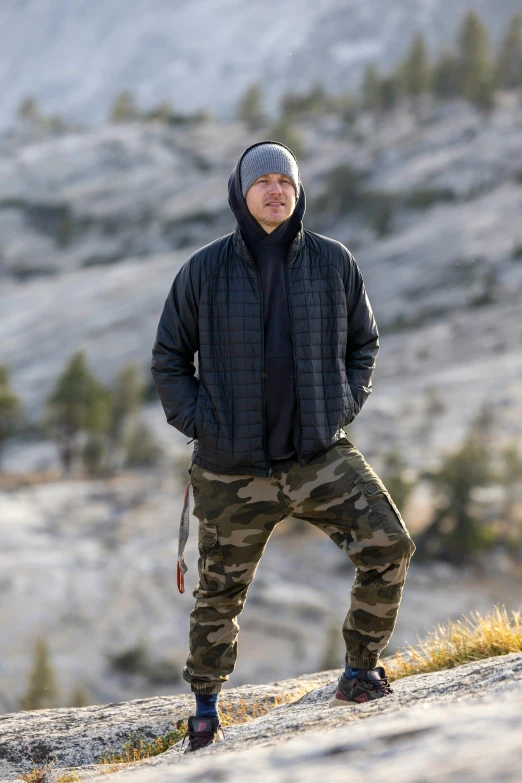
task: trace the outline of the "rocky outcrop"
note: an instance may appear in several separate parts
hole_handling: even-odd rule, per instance
[[[274,708],[264,716],[227,728],[223,740],[193,755],[183,755],[180,742],[159,756],[136,763],[110,776],[113,782],[166,783],[173,780],[194,781],[262,781],[266,783],[293,781],[316,781],[321,775],[330,782],[349,780],[383,783],[445,780],[516,781],[522,772],[522,653],[484,660],[441,672],[412,676],[393,683],[393,695],[377,702],[332,709],[327,704],[335,688],[335,670],[266,686],[251,686],[223,691],[231,701],[245,695],[246,701],[285,693],[296,700]],[[77,709],[28,712],[0,716],[2,780],[15,780],[17,772],[28,769],[27,744],[40,760],[51,755],[57,760],[54,776],[69,771],[98,780],[94,759],[109,742],[116,751],[129,730],[141,730],[151,738],[169,729],[172,721],[189,715],[193,698],[189,695]]]

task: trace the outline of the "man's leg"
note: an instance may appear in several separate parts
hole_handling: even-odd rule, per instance
[[[274,477],[280,481],[282,490],[292,510],[292,515],[307,520],[325,532],[341,549],[345,550],[356,567],[356,572],[351,593],[351,604],[342,628],[346,647],[346,663],[355,669],[372,669],[389,641],[395,625],[408,566],[415,549],[403,519],[383,483],[353,444],[338,444],[326,452],[313,459],[302,468],[297,461],[285,473],[280,471]]]
[[[198,540],[200,557],[198,561],[199,583],[193,593],[196,602],[190,617],[189,653],[182,677],[191,684],[192,691],[197,694],[218,693],[234,669],[237,655],[237,639],[239,628],[236,618],[243,609],[248,589],[270,536],[276,524],[288,514],[288,507],[277,483],[271,478],[251,476],[216,474],[194,464],[191,472],[194,500],[194,514],[199,520]]]

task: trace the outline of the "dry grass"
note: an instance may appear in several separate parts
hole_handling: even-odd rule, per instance
[[[277,706],[293,701],[297,697],[286,694],[285,695],[267,696],[263,699],[257,699],[248,704],[243,695],[236,704],[222,697],[218,702],[218,706],[221,723],[224,727],[247,722],[253,719],[264,715]]]
[[[48,762],[43,766],[36,766],[28,773],[20,773],[19,778],[27,783],[49,783],[53,766],[53,762]]]
[[[20,773],[18,778],[29,783],[74,783],[81,780],[80,776],[74,772],[67,772],[57,776],[52,773],[55,767],[55,762],[51,761],[42,766],[35,765],[29,773]]]
[[[128,740],[123,746],[122,752],[106,754],[100,759],[99,763],[112,767],[106,771],[116,771],[112,769],[116,764],[121,769],[121,765],[125,765],[161,754],[173,745],[177,743],[184,735],[187,729],[187,725],[185,721],[178,721],[174,730],[170,731],[150,742],[146,740],[144,736],[136,733],[129,734]]]
[[[482,659],[522,651],[522,614],[513,610],[510,615],[505,607],[495,606],[492,611],[484,615],[479,612],[472,612],[469,618],[463,615],[461,620],[450,622],[446,626],[439,625],[414,647],[410,645],[386,662],[387,673],[391,681],[414,674],[432,672],[451,668]]]

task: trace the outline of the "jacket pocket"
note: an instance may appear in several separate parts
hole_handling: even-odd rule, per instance
[[[343,399],[345,409],[343,415],[341,426],[345,426],[355,419],[355,407],[356,409],[355,400],[351,388],[348,382],[345,365],[341,370],[342,377]]]
[[[208,413],[211,409],[209,397],[207,390],[202,380],[200,379],[194,414],[194,422],[197,440],[202,435],[203,435],[208,426]]]

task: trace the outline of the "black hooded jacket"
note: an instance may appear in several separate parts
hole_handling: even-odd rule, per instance
[[[250,212],[242,192],[240,178],[240,168],[237,164],[229,178],[229,204],[233,212],[245,243],[255,262],[260,274],[263,303],[264,327],[264,360],[266,435],[266,447],[269,458],[273,460],[291,457],[297,453],[293,438],[294,419],[297,413],[295,385],[295,369],[292,337],[284,271],[284,265],[293,239],[302,228],[302,220],[306,207],[306,198],[302,183],[293,214],[272,232],[268,234]]]
[[[176,274],[161,314],[152,351],[151,370],[168,423],[194,441],[192,462],[217,474],[273,476],[268,436],[276,454],[284,455],[291,445],[301,467],[339,442],[348,442],[343,428],[357,416],[372,390],[372,377],[379,345],[377,326],[358,265],[349,250],[340,242],[297,226],[304,211],[305,197],[302,189],[293,216],[269,235],[255,240],[256,221],[242,233],[248,217],[237,194],[239,165],[248,148],[242,154],[229,181],[229,202],[238,220],[235,230],[195,251]],[[282,374],[281,438],[273,427],[277,418],[277,377],[266,385],[265,372],[274,376],[277,360]],[[293,385],[296,408],[292,418],[291,389]],[[294,377],[288,355],[291,343]],[[198,351],[198,375],[193,361]],[[292,423],[290,444],[287,424]]]

